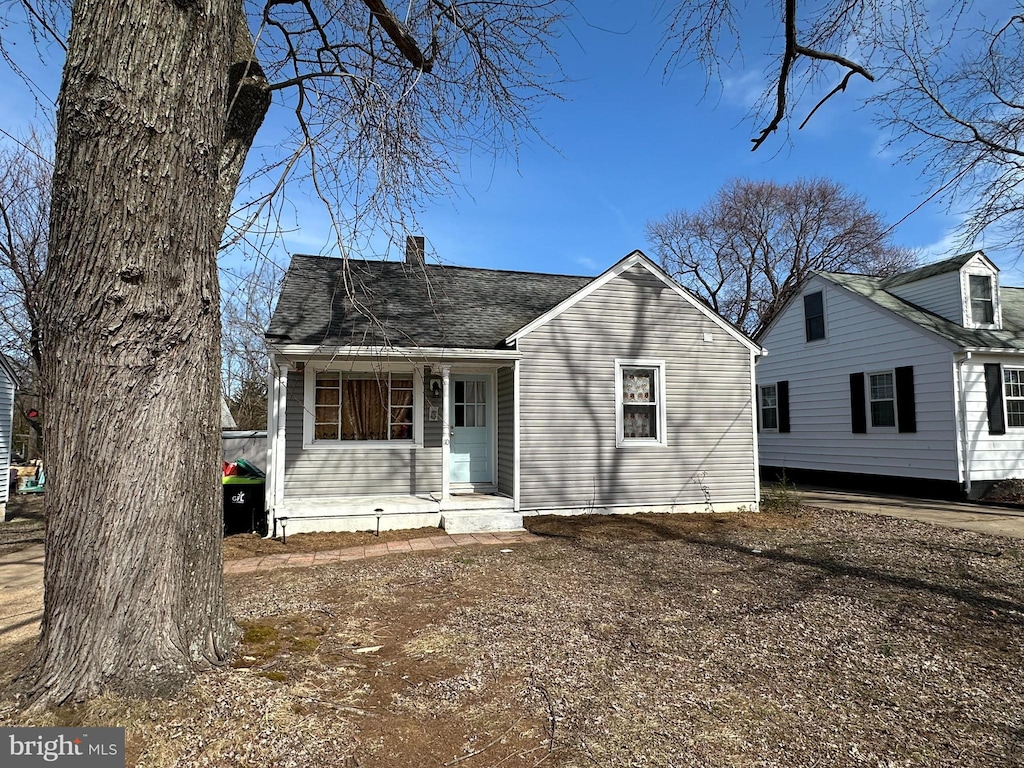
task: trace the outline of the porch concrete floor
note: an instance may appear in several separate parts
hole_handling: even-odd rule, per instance
[[[295,517],[328,515],[355,516],[359,515],[374,516],[379,508],[382,515],[417,514],[428,514],[443,511],[511,511],[514,507],[513,500],[506,496],[478,493],[452,494],[446,502],[442,502],[439,494],[364,496],[321,498],[300,498],[286,499],[278,511],[278,516],[293,514]]]

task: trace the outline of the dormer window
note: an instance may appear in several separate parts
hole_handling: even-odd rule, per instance
[[[969,275],[970,304],[971,310],[972,323],[990,325],[995,323],[995,313],[993,295],[993,281],[990,275]]]

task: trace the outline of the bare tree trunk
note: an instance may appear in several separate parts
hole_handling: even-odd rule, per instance
[[[48,272],[45,283],[43,377],[46,390],[47,494],[45,604],[41,638],[27,676],[31,696],[43,704],[87,697],[106,687],[144,693],[170,689],[202,667],[225,661],[236,634],[223,602],[219,468],[219,295],[217,269],[220,154],[225,134],[228,73],[238,5],[227,0],[78,0],[74,5],[69,51],[60,96]]]

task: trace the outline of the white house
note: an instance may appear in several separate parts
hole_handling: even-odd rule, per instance
[[[14,369],[8,360],[0,353],[0,467],[3,473],[3,486],[0,492],[0,521],[4,521],[6,514],[6,506],[9,499],[9,484],[8,480],[10,469],[11,454],[13,449],[13,429],[14,399],[17,382]]]
[[[935,489],[958,490],[977,497],[995,480],[1024,477],[1024,289],[1000,286],[998,268],[979,250],[886,279],[835,273],[815,273],[757,339],[771,352],[757,364],[761,468],[814,480],[854,480],[863,475],[926,481]]]
[[[428,265],[422,261],[422,244],[411,238],[405,263],[293,256],[267,335],[272,355],[268,505],[272,530],[283,524],[288,532],[441,525],[450,531],[521,527],[523,513],[592,511],[691,511],[754,508],[759,502],[753,368],[760,348],[683,289],[637,250],[595,278]]]

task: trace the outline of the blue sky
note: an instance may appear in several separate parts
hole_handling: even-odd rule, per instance
[[[924,203],[927,190],[917,168],[905,165],[883,150],[885,138],[859,105],[871,86],[855,79],[849,92],[832,99],[790,143],[780,135],[752,154],[749,141],[760,126],[747,119],[748,109],[760,92],[766,62],[753,52],[704,97],[705,76],[698,68],[677,69],[667,81],[663,76],[665,60],[657,54],[664,26],[649,5],[621,0],[593,0],[584,4],[588,24],[576,17],[557,45],[570,82],[564,86],[565,102],[551,101],[537,114],[537,124],[548,143],[536,139],[519,149],[518,160],[463,156],[460,161],[461,190],[423,210],[417,229],[444,264],[595,275],[636,247],[651,252],[644,233],[645,223],[677,208],[696,209],[732,177],[790,181],[800,177],[825,176],[839,181],[892,224],[907,217],[894,231],[897,243],[921,250],[926,261],[954,254],[958,218],[936,203]],[[274,260],[285,263],[289,252],[335,254],[326,216],[314,203],[304,204],[301,189],[288,196],[295,206],[296,231],[287,235]],[[0,118],[0,128],[19,136],[39,116],[17,78],[5,68],[0,75],[8,106]],[[22,39],[20,60],[51,97],[55,97],[59,69],[35,64],[37,57]],[[989,250],[1010,284],[1024,284],[1012,254]],[[747,17],[747,39],[763,45],[763,19]],[[287,119],[288,111],[280,108],[270,119]],[[5,45],[13,40],[10,27],[4,33]],[[272,128],[257,138],[257,145],[273,133]]]

